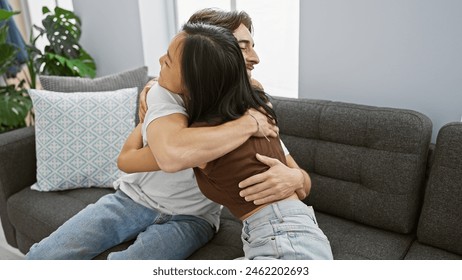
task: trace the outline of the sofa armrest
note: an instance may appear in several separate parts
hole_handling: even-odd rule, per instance
[[[35,127],[27,127],[0,134],[0,216],[5,236],[9,244],[16,247],[16,242],[14,230],[8,218],[7,209],[7,202],[9,197],[25,188],[29,187],[36,182],[36,163],[35,140]]]

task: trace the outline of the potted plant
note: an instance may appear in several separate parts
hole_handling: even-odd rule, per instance
[[[67,76],[95,77],[96,67],[94,60],[81,46],[79,42],[81,34],[81,19],[72,12],[58,7],[52,11],[46,7],[42,7],[44,18],[42,22],[43,28],[34,25],[34,29],[38,30],[39,34],[34,38],[31,31],[30,45],[26,46],[28,54],[27,68],[29,73],[29,78],[26,74],[27,83],[23,78],[15,85],[8,85],[5,74],[9,67],[15,65],[15,58],[18,51],[17,47],[6,42],[8,27],[6,23],[12,16],[19,13],[0,9],[0,75],[4,82],[0,81],[0,133],[25,126],[28,114],[33,120],[32,103],[27,93],[27,88],[36,88],[36,81],[37,75],[44,75]],[[36,47],[37,38],[47,37],[49,43],[42,51]]]
[[[18,50],[15,46],[7,42],[8,25],[6,23],[12,16],[19,13],[0,9],[0,75],[3,80],[0,86],[0,133],[26,126],[26,118],[32,107],[32,103],[24,86],[25,81],[21,80],[18,85],[8,85],[6,78],[6,73],[9,67],[15,65],[15,61]]]
[[[45,18],[42,20],[43,28],[34,25],[34,28],[40,33],[35,38],[31,37],[31,44],[28,48],[30,60],[29,58],[28,68],[31,76],[31,87],[35,87],[35,78],[37,74],[63,76],[95,77],[96,71],[96,66],[93,59],[82,47],[79,42],[81,34],[81,19],[71,11],[56,7],[52,13],[48,7],[43,7],[42,12]],[[46,36],[49,43],[42,52],[35,46],[38,38]]]

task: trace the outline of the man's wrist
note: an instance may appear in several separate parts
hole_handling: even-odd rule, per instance
[[[301,179],[297,185],[296,186],[296,191],[295,191],[299,198],[299,199],[304,200],[302,199],[306,198],[307,194],[305,190],[305,186],[306,180],[304,172],[299,168],[295,168],[300,172],[301,176]]]
[[[255,116],[254,116],[250,113],[247,114],[253,119],[255,124],[256,124],[256,129],[257,129],[252,135],[259,132],[260,128],[260,125],[258,121]]]
[[[247,136],[250,137],[258,132],[259,128],[258,123],[254,116],[252,116],[248,113],[247,113],[237,120],[238,124],[238,129],[244,131]]]

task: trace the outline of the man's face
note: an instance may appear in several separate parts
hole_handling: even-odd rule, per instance
[[[254,42],[251,34],[245,25],[241,24],[233,33],[237,40],[244,57],[249,78],[251,77],[251,72],[254,68],[254,65],[259,63],[259,58],[254,49]]]

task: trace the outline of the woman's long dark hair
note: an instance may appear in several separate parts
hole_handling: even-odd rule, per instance
[[[186,103],[186,109],[189,116],[189,125],[198,122],[205,122],[213,124],[218,124],[239,118],[249,109],[253,108],[260,111],[276,121],[274,110],[267,105],[268,100],[265,94],[251,87],[243,56],[236,39],[230,31],[220,27],[199,23],[188,23],[183,26],[183,30],[186,34],[184,39],[181,65],[183,81],[189,95],[189,99]]]

